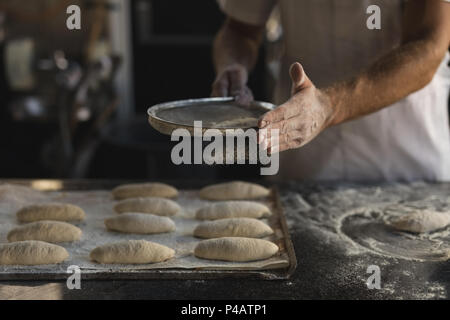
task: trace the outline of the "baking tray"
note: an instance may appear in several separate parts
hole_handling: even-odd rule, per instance
[[[295,253],[289,234],[283,209],[281,204],[278,189],[272,186],[272,191],[269,200],[273,205],[274,212],[279,218],[280,228],[283,234],[281,247],[285,250],[288,257],[288,267],[280,269],[254,270],[217,270],[195,269],[154,269],[114,271],[115,272],[100,270],[82,274],[82,279],[109,280],[119,280],[126,279],[135,280],[158,279],[209,279],[232,278],[263,279],[267,280],[286,279],[292,275],[297,265]],[[101,180],[1,180],[0,183],[5,183],[26,186],[42,191],[78,191],[101,190],[109,190],[120,184],[138,182],[143,182],[145,181]],[[25,280],[63,280],[67,279],[67,274],[61,273],[37,273],[33,272],[27,273],[22,272],[20,273],[0,273],[0,281]],[[163,181],[173,185],[182,190],[187,190],[198,189],[203,186],[217,182],[170,181]]]
[[[202,121],[202,133],[209,129],[216,129],[223,133],[227,129],[240,129],[257,128],[257,121],[262,115],[275,108],[275,105],[266,102],[254,101],[248,106],[243,106],[236,103],[234,98],[230,97],[223,98],[208,98],[184,100],[175,101],[154,105],[148,109],[148,117],[150,125],[159,132],[170,136],[175,129],[186,129],[191,135],[195,135],[194,128],[194,121]]]

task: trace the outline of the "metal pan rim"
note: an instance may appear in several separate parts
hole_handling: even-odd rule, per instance
[[[187,127],[194,128],[194,125],[187,125],[168,120],[157,116],[157,112],[163,109],[186,107],[194,105],[205,104],[213,102],[231,102],[235,100],[233,97],[215,97],[211,98],[205,98],[193,99],[179,100],[167,102],[162,103],[154,105],[148,108],[147,113],[149,117],[162,122],[172,125],[182,127]],[[258,101],[253,101],[252,104],[254,106],[263,108],[268,111],[272,110],[276,107],[273,103]],[[204,129],[211,129],[213,128],[204,127]],[[222,129],[226,129],[228,128],[219,128]],[[230,129],[234,128],[229,128]]]

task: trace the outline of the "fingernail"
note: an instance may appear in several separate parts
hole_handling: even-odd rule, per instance
[[[266,126],[267,126],[268,122],[264,120],[261,120],[260,123],[260,127],[262,127],[262,128]]]

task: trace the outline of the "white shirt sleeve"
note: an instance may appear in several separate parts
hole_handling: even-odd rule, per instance
[[[264,25],[269,17],[275,5],[276,0],[217,0],[222,11],[227,15],[232,18],[242,22],[254,25]]]

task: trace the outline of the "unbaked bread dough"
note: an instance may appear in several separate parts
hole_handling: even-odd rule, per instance
[[[223,238],[203,240],[195,248],[194,253],[196,257],[213,260],[218,260],[242,262],[253,261],[267,259],[277,253],[279,249],[278,246],[271,242],[266,240],[240,237],[223,237]]]
[[[410,232],[415,233],[420,233],[431,232],[440,229],[444,228],[450,224],[450,213],[439,212],[430,210],[419,210],[414,212],[397,217],[393,218],[389,221],[389,224],[398,230]]]
[[[8,241],[12,242],[28,240],[38,240],[52,243],[67,242],[75,241],[81,239],[82,232],[80,229],[68,223],[57,221],[39,221],[26,224],[15,228],[10,231],[7,236]]]
[[[144,240],[129,240],[120,242],[107,244],[98,247],[92,250],[89,257],[94,261],[105,264],[143,264],[161,262],[173,258],[176,251],[168,247],[155,243]]]
[[[30,240],[26,241],[16,242],[4,244],[0,244],[0,265],[39,265],[60,263],[67,259],[69,255],[65,248],[60,246],[41,241]]]
[[[120,200],[129,198],[148,197],[155,197],[170,198],[177,197],[178,193],[177,189],[169,185],[155,182],[156,183],[145,183],[127,184],[119,186],[113,189],[112,193],[115,199]]]
[[[144,198],[134,198],[123,200],[118,203],[114,206],[114,210],[119,213],[130,212],[149,213],[157,215],[166,216],[172,216],[176,214],[180,211],[180,206],[175,202],[171,200],[162,198],[150,197]]]
[[[69,221],[73,221],[82,220],[85,218],[85,212],[79,207],[71,204],[59,203],[47,203],[43,204],[37,204],[24,207],[17,212],[17,217],[20,222],[30,222],[44,220]]]
[[[239,181],[217,184],[205,187],[201,189],[199,194],[201,198],[208,200],[240,200],[253,199],[265,197],[269,195],[270,190],[264,187],[257,184]]]
[[[271,215],[270,209],[265,205],[257,202],[247,201],[222,201],[207,205],[197,210],[196,215],[196,219],[203,220],[214,220],[228,218],[248,217],[249,218],[260,218],[267,217]]]
[[[139,213],[126,213],[113,217],[105,219],[105,224],[107,229],[126,233],[147,234],[151,234],[171,232],[176,229],[175,224],[170,218],[166,217],[159,216],[151,214]]]
[[[259,220],[248,218],[232,218],[230,219],[224,219],[213,221],[203,222],[196,227],[194,231],[194,236],[201,238],[205,238],[236,237],[261,238],[273,234],[272,228]]]

